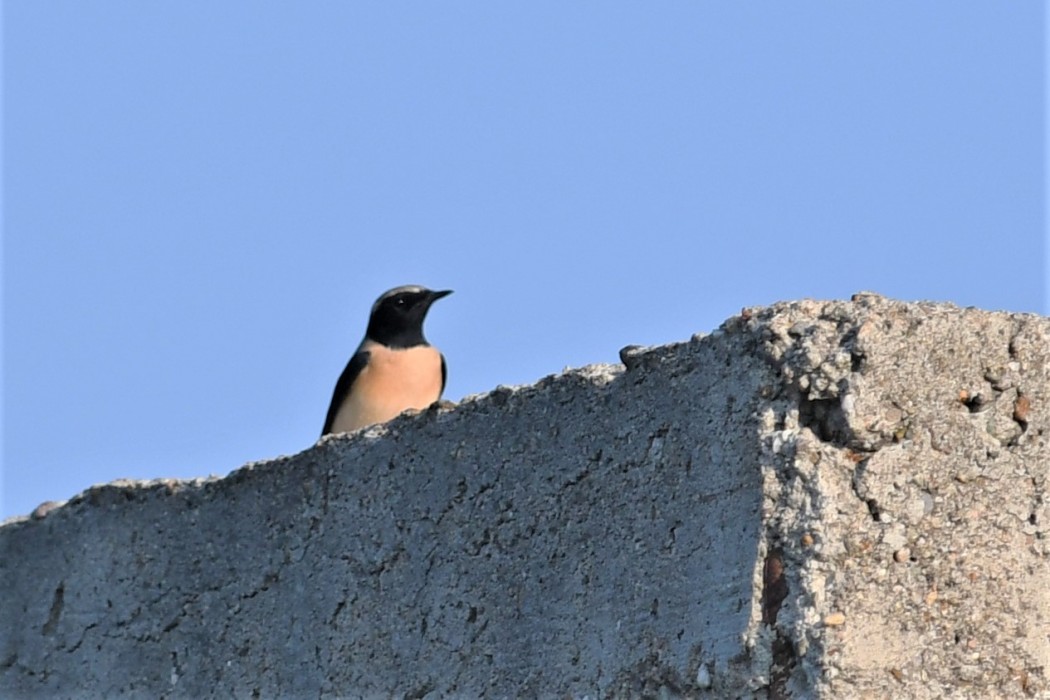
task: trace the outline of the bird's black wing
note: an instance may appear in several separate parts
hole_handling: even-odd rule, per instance
[[[324,436],[330,432],[337,414],[342,404],[347,397],[352,385],[360,373],[367,365],[370,353],[366,351],[358,351],[349,361],[337,382],[321,435]]]
[[[439,392],[439,399],[443,392],[446,385],[447,373],[447,368],[445,359],[443,353],[441,356],[441,374],[442,378],[441,389]]]

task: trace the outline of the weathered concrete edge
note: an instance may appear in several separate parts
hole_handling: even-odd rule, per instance
[[[727,319],[712,333],[696,333],[690,339],[652,346],[628,345],[620,350],[621,364],[595,363],[547,375],[530,384],[514,385],[499,385],[490,391],[467,395],[458,402],[443,401],[417,413],[407,413],[384,425],[375,426],[353,434],[329,435],[295,453],[246,463],[224,475],[186,478],[120,479],[92,485],[65,500],[45,501],[28,514],[11,515],[0,521],[0,529],[32,520],[39,520],[60,509],[86,504],[92,504],[118,493],[125,498],[135,491],[151,492],[155,490],[180,491],[214,486],[218,483],[242,477],[242,472],[273,468],[290,460],[295,460],[330,441],[380,440],[390,432],[408,429],[413,422],[466,409],[476,403],[501,403],[511,394],[527,397],[531,393],[545,390],[554,382],[594,381],[598,376],[608,380],[638,366],[642,366],[692,343],[713,339],[727,332],[740,332],[753,317],[774,315],[780,310],[799,304],[818,305],[860,303],[870,300],[908,305],[923,308],[935,307],[1007,316],[1021,320],[1046,318],[1037,314],[1005,311],[985,311],[973,306],[961,307],[950,302],[917,301],[907,302],[890,299],[871,292],[858,292],[849,300],[829,300],[805,299],[797,301],[782,301],[767,305],[742,308],[741,313]],[[780,364],[780,358],[766,358],[772,364]]]

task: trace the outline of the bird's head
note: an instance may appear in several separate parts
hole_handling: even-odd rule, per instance
[[[434,291],[418,285],[406,285],[389,290],[380,296],[372,306],[366,337],[371,340],[393,348],[403,348],[426,344],[422,328],[427,313],[433,302],[452,293],[451,290]]]

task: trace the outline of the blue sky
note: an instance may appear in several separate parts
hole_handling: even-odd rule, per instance
[[[3,416],[2,515],[14,515],[112,479],[226,474],[246,462],[296,452],[316,441],[336,378],[360,339],[372,300],[388,287],[414,282],[457,291],[433,309],[427,335],[449,358],[448,399],[533,380],[567,367],[615,360],[622,345],[665,343],[710,330],[743,307],[802,297],[844,298],[859,290],[997,309],[1048,313],[1045,147],[1046,28],[1043,3],[955,2],[557,3],[8,2],[3,5]]]

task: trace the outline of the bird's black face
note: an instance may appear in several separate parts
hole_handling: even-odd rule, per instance
[[[373,306],[370,318],[366,337],[389,347],[402,348],[426,344],[422,329],[427,312],[434,301],[450,294],[451,290],[433,291],[419,286],[408,286],[393,289],[382,295]]]

